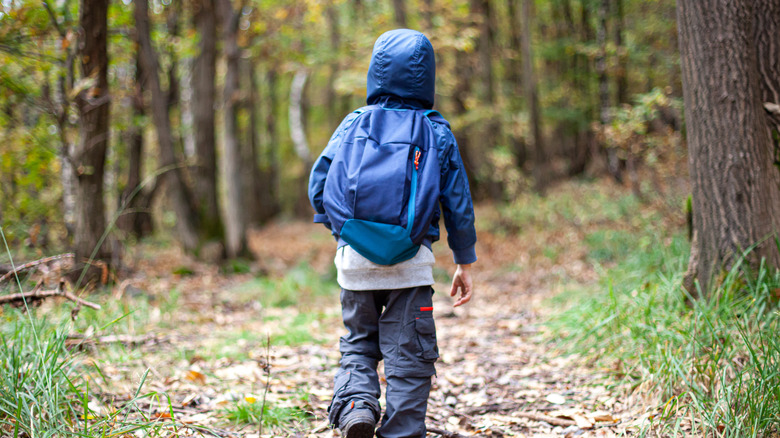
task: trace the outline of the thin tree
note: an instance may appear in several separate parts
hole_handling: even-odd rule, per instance
[[[82,0],[80,6],[79,58],[83,77],[92,79],[91,86],[80,92],[76,100],[79,116],[79,140],[72,154],[75,176],[75,225],[74,244],[77,263],[92,258],[106,261],[109,256],[107,248],[101,240],[106,229],[103,183],[107,148],[109,143],[109,113],[111,97],[108,86],[108,32],[107,17],[109,0]]]
[[[145,72],[148,86],[151,90],[151,96],[152,118],[156,129],[159,152],[159,166],[162,173],[160,177],[161,181],[165,186],[167,194],[176,217],[176,230],[178,239],[184,249],[189,252],[194,252],[198,249],[199,243],[197,220],[191,200],[191,195],[183,177],[182,165],[176,156],[168,109],[168,97],[161,87],[159,75],[160,68],[157,54],[152,44],[148,11],[148,0],[135,0],[134,15],[142,65]]]
[[[243,187],[241,175],[242,165],[242,159],[239,141],[238,112],[240,96],[240,83],[239,79],[241,50],[238,44],[238,33],[243,4],[239,5],[238,9],[234,10],[231,0],[221,0],[223,23],[223,34],[224,50],[226,58],[226,71],[223,95],[224,137],[224,154],[223,158],[224,174],[227,191],[225,224],[226,232],[226,251],[229,258],[248,255],[246,236],[247,221],[243,208]]]
[[[195,147],[197,163],[193,170],[195,191],[199,216],[201,220],[201,230],[205,238],[222,240],[223,229],[220,213],[217,192],[217,167],[215,126],[216,72],[217,44],[217,15],[215,0],[197,0],[195,4],[194,23],[199,35],[199,50],[192,73],[193,95],[193,126],[195,134]]]

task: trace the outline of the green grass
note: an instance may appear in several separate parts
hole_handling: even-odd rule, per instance
[[[329,272],[323,275],[318,273],[305,264],[301,264],[292,268],[282,277],[278,278],[262,277],[254,278],[230,290],[231,300],[244,304],[258,299],[265,308],[281,308],[294,306],[305,309],[316,308],[316,300],[323,298],[331,298],[338,292],[339,288],[335,279],[335,272]]]
[[[561,294],[552,300],[551,306],[567,308],[549,320],[550,340],[563,339],[560,345],[566,351],[583,355],[609,369],[630,389],[649,383],[650,393],[664,400],[655,421],[667,434],[680,434],[680,419],[693,417],[698,420],[697,431],[708,436],[729,437],[764,437],[777,433],[780,422],[780,341],[776,335],[780,329],[780,319],[775,296],[780,287],[780,273],[765,266],[751,273],[739,263],[724,278],[719,288],[707,298],[686,303],[686,294],[681,287],[682,274],[685,270],[689,248],[684,236],[661,237],[648,231],[637,237],[611,231],[600,231],[588,235],[589,259],[596,264],[609,260],[616,264],[604,273],[600,284],[592,290],[574,290]]]
[[[221,411],[221,416],[227,420],[238,425],[257,425],[283,427],[287,428],[291,427],[299,429],[305,426],[309,414],[297,407],[287,407],[271,406],[267,401],[264,406],[261,400],[250,398],[245,398],[229,405]]]
[[[51,318],[40,318],[31,313],[23,316],[20,311],[7,309],[7,313],[16,316],[15,321],[3,324],[0,333],[0,435],[18,437],[100,437],[115,436],[140,431],[145,436],[167,436],[177,425],[173,422],[160,422],[147,416],[138,407],[137,403],[143,398],[165,398],[164,394],[153,392],[142,395],[141,390],[146,379],[145,375],[131,400],[108,411],[95,410],[94,403],[101,391],[96,382],[101,370],[93,363],[87,366],[80,356],[69,349],[66,343],[67,335],[71,329],[69,321],[56,322]]]

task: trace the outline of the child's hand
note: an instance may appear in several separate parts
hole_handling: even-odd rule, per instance
[[[453,307],[458,307],[470,301],[473,289],[471,276],[469,271],[471,265],[457,265],[457,268],[453,278],[450,295],[454,297],[460,288],[460,298],[454,303]]]

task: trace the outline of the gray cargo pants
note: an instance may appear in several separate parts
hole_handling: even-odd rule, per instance
[[[329,410],[329,422],[339,428],[339,420],[352,409],[370,409],[378,421],[380,414],[380,391],[377,367],[379,361],[384,359],[387,384],[386,399],[386,410],[376,436],[384,438],[424,437],[426,433],[425,418],[432,377],[435,373],[434,361],[439,357],[432,311],[432,298],[433,290],[430,286],[378,291],[352,291],[342,289],[341,298],[344,325],[350,333],[340,338],[341,362],[335,378],[334,395]]]

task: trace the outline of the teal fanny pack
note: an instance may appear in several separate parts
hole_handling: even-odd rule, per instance
[[[375,263],[382,265],[392,265],[413,258],[417,253],[420,246],[413,243],[407,230],[400,226],[380,223],[357,219],[349,219],[344,224],[340,237],[362,256]]]

